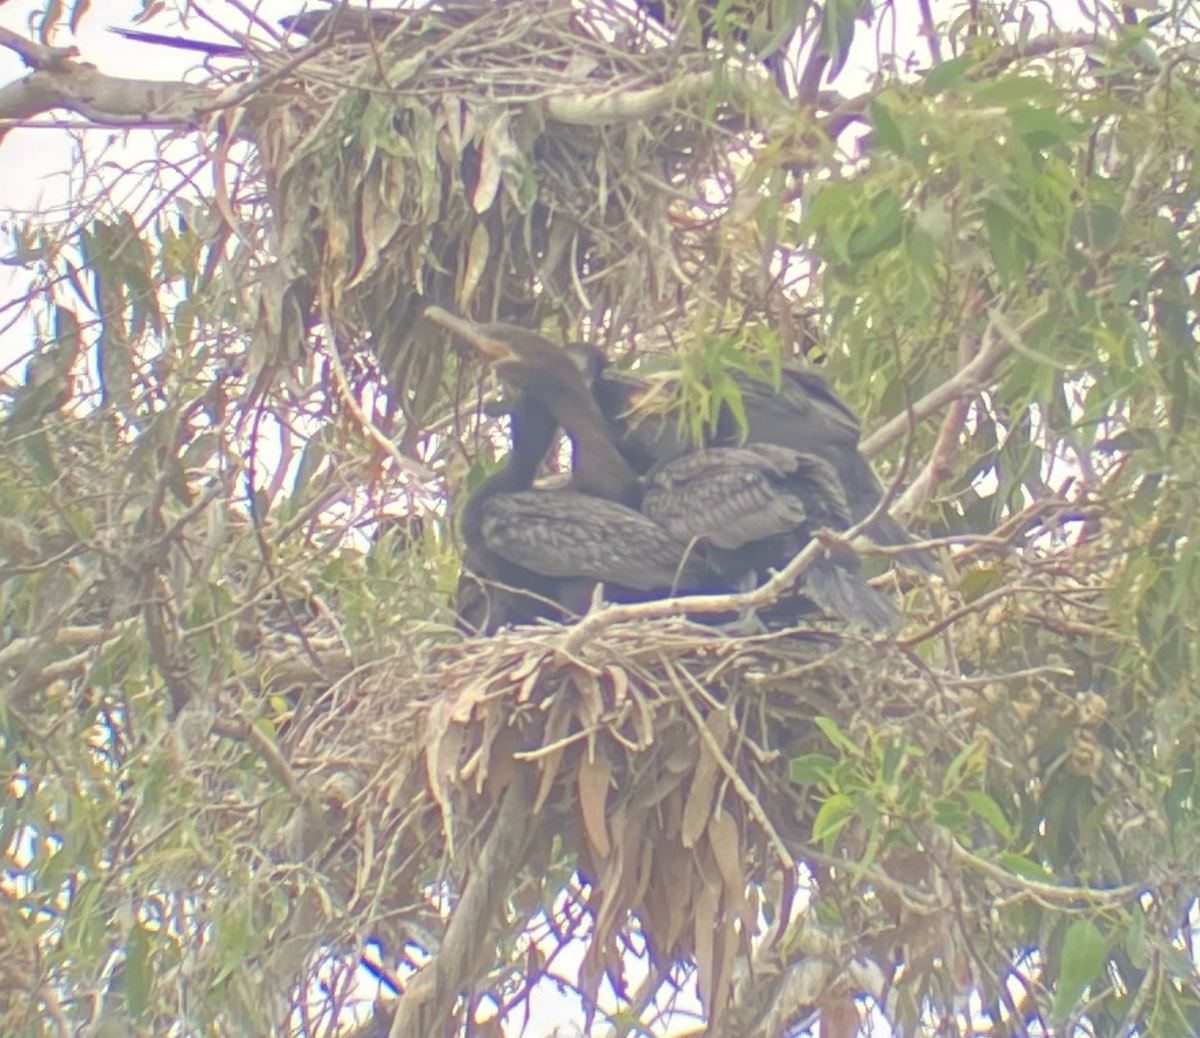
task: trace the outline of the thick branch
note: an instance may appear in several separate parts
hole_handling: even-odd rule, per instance
[[[88,64],[66,60],[55,67],[38,69],[23,78],[0,87],[0,131],[11,128],[38,115],[61,109],[76,113],[95,125],[113,127],[180,127],[197,126],[204,122],[216,99],[212,91],[186,83],[122,78],[107,75]]]
[[[446,1032],[446,1020],[460,994],[478,980],[493,952],[486,936],[525,858],[534,821],[529,814],[532,801],[532,780],[526,769],[519,769],[504,794],[492,828],[452,916],[441,946],[428,964],[414,978],[399,1004],[390,1031],[390,1038],[428,1038]]]

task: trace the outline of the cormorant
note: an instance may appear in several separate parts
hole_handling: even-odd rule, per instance
[[[834,468],[854,525],[869,516],[883,498],[883,487],[858,448],[862,429],[856,417],[818,373],[785,366],[780,390],[739,371],[730,372],[742,395],[747,425],[744,437],[732,410],[723,406],[708,444],[714,446],[774,444],[821,458]],[[671,412],[637,416],[637,400],[645,394],[645,383],[610,370],[605,353],[590,344],[572,343],[567,348],[591,385],[613,441],[634,470],[640,473],[695,449]],[[864,532],[873,542],[886,547],[904,547],[914,539],[897,520],[885,513],[877,517]],[[928,552],[914,550],[897,553],[902,563],[929,572],[940,572],[936,562]]]
[[[579,492],[633,504],[641,496],[642,514],[682,545],[693,544],[702,556],[689,555],[692,577],[676,584],[685,591],[716,581],[728,588],[743,588],[769,565],[783,565],[821,527],[849,527],[848,507],[834,467],[817,455],[770,444],[696,450],[660,464],[648,473],[643,485],[608,435],[603,415],[572,354],[525,329],[504,325],[475,326],[433,306],[426,313],[491,359],[508,385],[543,404],[570,436],[575,444],[575,485]],[[879,629],[894,627],[897,616],[890,602],[836,560],[817,559],[806,582],[806,591],[822,608]],[[652,587],[620,577],[617,582],[644,592]]]

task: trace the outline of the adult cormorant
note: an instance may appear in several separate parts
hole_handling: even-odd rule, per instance
[[[526,329],[503,325],[476,326],[433,306],[426,313],[491,359],[509,386],[542,403],[569,434],[575,445],[575,485],[579,492],[633,504],[641,496],[642,514],[680,543],[696,545],[703,554],[695,570],[696,585],[717,580],[727,588],[742,587],[768,566],[784,564],[820,527],[847,528],[848,508],[833,465],[813,454],[770,444],[696,450],[665,462],[649,471],[643,484],[607,434],[603,414],[572,355]],[[837,560],[821,559],[813,565],[804,590],[825,609],[876,628],[892,628],[897,617],[891,603]],[[645,591],[650,589],[623,579],[617,582]],[[676,585],[686,589],[691,581]]]
[[[871,514],[884,496],[882,486],[858,447],[862,429],[856,417],[819,374],[785,366],[780,389],[737,371],[730,373],[741,393],[747,425],[744,436],[731,409],[723,407],[708,444],[715,446],[774,444],[821,458],[833,467],[843,491],[853,526]],[[694,449],[689,439],[680,431],[676,414],[670,411],[637,416],[637,401],[645,395],[645,382],[612,371],[603,352],[591,344],[571,343],[567,349],[590,382],[613,441],[627,461],[639,474]],[[864,532],[873,542],[886,547],[903,547],[914,540],[897,520],[885,513],[876,518]],[[936,562],[926,551],[899,552],[898,558],[907,565],[930,572],[939,572]]]

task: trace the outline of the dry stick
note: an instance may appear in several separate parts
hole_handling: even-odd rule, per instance
[[[418,462],[403,455],[392,440],[383,433],[366,413],[355,397],[350,387],[347,375],[338,353],[338,346],[336,342],[331,341],[328,356],[338,389],[344,403],[361,427],[396,463],[402,471],[423,481],[430,481],[434,476],[427,468]]]
[[[524,861],[532,824],[530,815],[532,775],[524,768],[518,770],[505,792],[490,832],[482,847],[475,868],[451,917],[442,945],[428,964],[413,978],[398,1005],[388,1038],[431,1038],[445,1032],[447,1018],[461,992],[478,976],[482,962],[490,955],[486,934],[499,908],[503,906],[511,881]]]
[[[752,816],[766,834],[784,868],[791,870],[795,869],[795,861],[783,840],[775,828],[759,800],[741,777],[736,767],[727,758],[695,705],[682,687],[677,685],[680,703],[691,720],[700,738],[713,756],[715,761],[746,806]],[[696,679],[685,670],[684,675],[694,686],[698,686]]]

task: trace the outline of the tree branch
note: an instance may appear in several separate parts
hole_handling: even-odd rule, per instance
[[[871,457],[908,432],[911,422],[920,422],[956,400],[974,396],[990,384],[999,364],[1013,352],[1030,329],[1047,314],[1049,308],[1044,305],[1014,329],[1001,309],[992,309],[979,353],[954,376],[915,402],[910,410],[894,416],[861,442],[860,449],[864,455]]]
[[[203,124],[216,96],[213,91],[187,83],[123,78],[106,75],[90,64],[65,59],[52,66],[39,68],[23,78],[0,87],[0,134],[36,116],[59,108],[74,112],[95,125],[109,127],[187,127]]]

